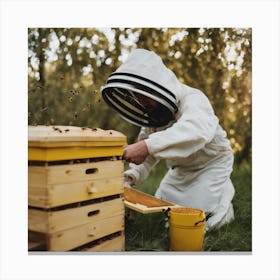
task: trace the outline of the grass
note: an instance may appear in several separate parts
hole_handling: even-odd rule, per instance
[[[249,252],[253,249],[251,242],[252,238],[251,207],[252,203],[251,198],[251,166],[248,162],[244,162],[235,166],[231,177],[236,191],[233,202],[235,213],[235,220],[231,223],[222,227],[218,230],[206,233],[204,241],[204,251],[243,252]],[[126,209],[126,227],[125,231],[126,235],[126,251],[169,251],[169,236],[167,224],[167,216],[163,213],[156,213],[143,215],[130,209]],[[154,194],[160,182],[166,171],[165,162],[160,162],[151,172],[149,177],[140,185],[136,188],[150,194]]]

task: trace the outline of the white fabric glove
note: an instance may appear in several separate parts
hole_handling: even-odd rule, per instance
[[[128,170],[129,171],[125,171],[124,174],[124,185],[127,187],[131,187],[135,185],[136,183],[136,177]]]

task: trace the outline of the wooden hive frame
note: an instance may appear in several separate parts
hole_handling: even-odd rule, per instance
[[[152,213],[163,212],[169,209],[169,208],[178,207],[178,205],[176,205],[170,202],[163,200],[157,198],[151,195],[142,192],[136,189],[131,188],[129,187],[125,187],[124,192],[125,202],[125,206],[143,214],[148,214]]]

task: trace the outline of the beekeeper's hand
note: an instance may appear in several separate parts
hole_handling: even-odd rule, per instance
[[[146,158],[148,155],[148,149],[146,144],[144,140],[142,140],[138,142],[127,146],[124,150],[124,152],[123,156],[126,161],[138,165],[144,162]]]
[[[136,179],[134,175],[133,174],[129,174],[129,171],[128,171],[124,173],[124,185],[127,187],[131,187],[135,185],[136,183]]]

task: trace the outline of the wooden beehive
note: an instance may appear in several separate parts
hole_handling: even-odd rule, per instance
[[[126,140],[124,135],[116,131],[75,127],[71,126],[30,126],[28,138],[28,209],[29,250],[64,251],[124,251],[124,199],[123,174],[124,166],[121,158]]]

